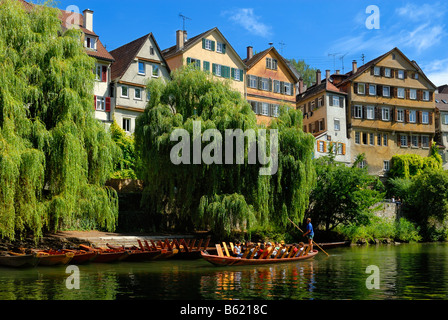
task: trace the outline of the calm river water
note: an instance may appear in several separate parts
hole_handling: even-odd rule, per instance
[[[80,289],[69,290],[66,286],[66,267],[40,267],[24,270],[0,268],[0,300],[126,300],[135,299],[164,300],[225,300],[229,299],[256,300],[310,299],[321,300],[335,300],[344,299],[365,300],[396,299],[400,300],[415,299],[448,299],[448,244],[408,244],[327,249],[330,257],[321,252],[313,260],[269,266],[249,267],[215,267],[203,260],[193,261],[161,261],[138,263],[91,264],[80,266]],[[376,266],[379,277],[379,289],[368,289],[365,282],[371,274],[365,272],[369,266]]]

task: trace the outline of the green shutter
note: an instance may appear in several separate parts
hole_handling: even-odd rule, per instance
[[[212,64],[212,71],[213,75],[216,75],[216,64]]]
[[[206,61],[204,61],[203,64],[203,70],[209,72],[210,70],[210,62]]]
[[[215,41],[211,41],[211,45],[212,51],[215,51]]]
[[[225,54],[226,52],[226,44],[223,44],[222,47],[222,53]]]
[[[225,72],[224,77],[226,78],[230,78],[231,74],[231,68],[226,66],[224,68]]]
[[[240,74],[240,81],[242,82],[243,81],[244,71],[241,69],[239,70]]]
[[[269,79],[269,91],[272,92],[273,90],[273,84],[272,79]]]
[[[196,60],[196,68],[200,70],[201,68],[201,60]]]
[[[202,41],[202,48],[205,49],[205,40],[207,39],[203,38]]]
[[[236,69],[232,68],[231,69],[231,78],[234,79],[235,79],[235,73]]]
[[[188,66],[191,62],[191,58],[188,57],[187,60],[187,64]]]

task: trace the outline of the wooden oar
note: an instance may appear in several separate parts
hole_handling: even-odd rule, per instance
[[[316,243],[314,242],[316,241],[312,240],[313,243],[328,256],[330,255],[326,252]],[[303,233],[304,233],[292,220],[288,218],[288,219],[297,229]]]

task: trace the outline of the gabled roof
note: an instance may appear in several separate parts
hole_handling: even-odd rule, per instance
[[[415,61],[411,61],[403,52],[396,47],[394,48],[388,52],[372,60],[361,66],[357,69],[357,72],[353,73],[353,71],[346,73],[347,78],[337,85],[338,87],[344,84],[349,81],[351,81],[355,79],[369,69],[377,64],[393,52],[395,51],[403,57],[410,65],[415,67],[422,75],[429,84],[433,86],[434,90],[436,87],[423,72],[416,62]]]
[[[274,52],[280,59],[286,67],[289,72],[295,81],[296,83],[300,80],[296,73],[292,70],[292,66],[283,56],[279,54],[275,47],[271,47],[259,53],[255,54],[252,58],[248,59],[247,58],[243,60],[243,61],[248,69],[250,69],[251,68],[270,52]]]
[[[73,27],[78,28],[85,34],[90,35],[97,37],[97,49],[95,50],[85,48],[86,53],[90,56],[95,58],[109,61],[113,62],[114,59],[109,53],[101,42],[98,35],[94,34],[96,33],[83,27],[84,23],[84,19],[83,15],[78,13],[70,12],[61,9],[57,9],[60,11],[59,19],[61,20],[61,27],[64,29],[69,29]],[[25,10],[30,11],[36,6],[35,4],[28,2],[24,0],[17,0],[24,5]],[[75,21],[76,20],[77,24],[69,23]]]
[[[111,71],[111,79],[114,80],[122,77],[129,67],[147,40],[151,38],[156,46],[156,48],[160,53],[161,51],[155,38],[152,33],[150,33],[130,42],[118,48],[111,51],[111,55],[115,58],[115,62],[112,66]],[[162,54],[161,55],[164,63],[170,74],[169,67],[164,58]]]
[[[448,93],[437,93],[439,94],[435,94],[436,106],[436,108],[440,111],[448,111]]]
[[[195,36],[191,38],[186,41],[181,49],[177,49],[177,45],[175,45],[166,49],[162,50],[162,55],[167,59],[172,57],[183,53],[187,51],[192,47],[202,40],[202,38],[204,38],[211,34],[211,33],[216,32],[224,39],[227,45],[227,48],[231,50],[239,59],[242,63],[244,66],[244,62],[243,62],[238,54],[228,41],[220,31],[217,27],[215,27]]]
[[[323,79],[320,84],[316,83],[309,87],[306,91],[301,94],[298,94],[296,100],[298,102],[302,100],[305,100],[310,97],[316,96],[316,95],[326,91],[327,92],[332,92],[343,95],[347,95],[347,93],[338,88],[329,81],[326,80],[328,79]]]

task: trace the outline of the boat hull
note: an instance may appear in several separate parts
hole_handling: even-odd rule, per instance
[[[247,266],[271,264],[286,263],[300,261],[310,259],[314,257],[318,254],[318,250],[313,250],[313,252],[308,253],[308,255],[299,257],[276,259],[251,259],[231,257],[225,257],[215,255],[211,255],[201,252],[201,256],[207,261],[216,266]]]
[[[87,252],[83,253],[76,253],[70,262],[70,264],[77,265],[87,263],[91,261],[96,257],[98,253],[96,252]]]
[[[29,268],[36,267],[41,259],[35,254],[30,254],[28,255],[17,255],[11,256],[13,255],[5,256],[0,256],[0,265],[2,266],[14,268]]]
[[[75,255],[73,253],[53,254],[46,254],[38,253],[38,257],[40,257],[39,266],[47,266],[64,265],[68,264],[72,259]]]

